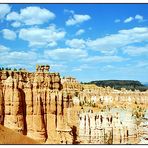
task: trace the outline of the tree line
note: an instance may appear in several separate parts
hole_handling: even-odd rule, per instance
[[[6,67],[7,68],[1,67],[0,66],[0,71],[5,71],[3,70],[10,71],[22,71],[22,70],[26,71],[26,69],[25,68],[21,68],[17,69],[18,68],[12,68],[14,69],[10,68]]]
[[[148,90],[148,87],[142,84],[138,81],[130,80],[95,80],[97,81],[85,82],[82,84],[95,84],[100,87],[106,87],[108,86],[115,89],[121,90],[121,88],[125,88],[125,89],[134,91],[135,90],[145,91]]]

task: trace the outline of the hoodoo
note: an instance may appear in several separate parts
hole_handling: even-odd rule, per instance
[[[37,140],[42,143],[58,144],[63,143],[67,144],[86,143],[100,143],[98,144],[126,143],[128,138],[131,137],[137,138],[140,133],[138,126],[147,108],[148,102],[148,91],[143,92],[137,91],[132,91],[124,89],[118,90],[108,87],[98,87],[93,84],[80,84],[74,77],[67,77],[61,78],[59,73],[53,73],[49,71],[50,67],[49,65],[36,65],[36,72],[29,72],[25,70],[16,71],[6,70],[0,70],[0,124],[22,134]]]

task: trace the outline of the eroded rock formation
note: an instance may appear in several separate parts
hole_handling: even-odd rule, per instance
[[[0,123],[5,126],[23,134],[27,135],[31,137],[44,142],[48,139],[48,132],[49,134],[51,129],[51,131],[56,129],[57,123],[57,110],[62,111],[64,106],[61,105],[62,98],[61,85],[61,79],[59,73],[49,73],[47,67],[45,72],[44,70],[35,72],[35,73],[11,71],[1,71],[0,74]],[[54,122],[54,125],[50,126],[50,122]]]
[[[83,134],[81,128],[84,127],[83,122],[83,116],[79,123],[80,112],[83,107],[84,110],[88,107],[94,110],[97,110],[99,119],[100,119],[100,111],[102,112],[108,107],[122,105],[122,107],[127,107],[133,104],[146,105],[148,104],[148,92],[142,92],[136,91],[134,92],[123,89],[120,91],[115,90],[109,87],[104,88],[93,85],[88,85],[80,84],[76,79],[71,77],[61,78],[59,73],[53,73],[49,72],[49,65],[37,65],[36,72],[18,71],[12,71],[6,70],[0,71],[0,124],[1,124],[18,132],[28,136],[42,142],[59,144],[57,143],[76,143],[81,141],[80,138]],[[113,126],[117,124],[119,120],[114,119],[112,125],[114,133],[118,133],[118,129]],[[92,115],[91,122],[93,128],[97,123],[94,115]],[[85,124],[85,128],[89,128],[88,117],[86,115]],[[102,127],[107,126],[107,122],[101,124]],[[86,130],[86,133],[83,135],[89,135],[89,130]],[[92,134],[96,134],[93,131]]]

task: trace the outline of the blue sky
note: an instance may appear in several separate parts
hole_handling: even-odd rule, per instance
[[[52,72],[59,72],[63,76],[74,76],[80,81],[103,80],[117,79],[120,80],[138,80],[142,82],[148,82],[147,76],[148,70],[148,4],[8,4],[0,4],[0,67],[25,68],[30,71],[35,71],[35,64],[50,64]]]

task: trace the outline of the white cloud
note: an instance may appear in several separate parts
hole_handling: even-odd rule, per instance
[[[81,49],[67,48],[57,48],[59,49],[49,50],[45,50],[45,55],[49,57],[54,60],[62,60],[67,61],[83,58],[88,56],[86,55],[88,55],[86,51]]]
[[[148,39],[148,28],[146,27],[136,27],[131,29],[125,30],[119,30],[117,34],[113,34],[109,35],[106,36],[101,38],[97,38],[96,40],[90,40],[86,42],[87,46],[91,49],[94,50],[99,51],[106,54],[110,53],[112,54],[117,52],[117,50],[121,48],[130,44],[136,43],[147,42],[148,42],[147,37]]]
[[[118,23],[122,20],[118,19],[117,19],[113,22]]]
[[[148,45],[146,45],[142,47],[134,46],[128,46],[123,48],[123,52],[126,53],[131,56],[135,56],[142,55],[143,54],[148,55]]]
[[[47,46],[52,47],[57,46],[57,42],[53,41],[47,44],[49,45]]]
[[[8,47],[1,45],[0,46],[0,53],[9,51],[10,49]]]
[[[37,63],[42,63],[46,64],[48,63],[52,63],[51,60],[45,58],[43,54],[42,56],[40,53],[32,51],[26,50],[14,50],[2,45],[0,45],[0,62],[1,60],[0,65],[2,66],[14,68],[14,67],[17,68],[25,68],[29,70],[31,70],[35,69],[36,62]]]
[[[17,68],[17,69],[22,68],[26,68],[28,66],[24,64],[7,64],[7,67],[12,69]]]
[[[73,68],[72,71],[82,71],[82,69],[80,68]]]
[[[97,38],[94,40],[93,40],[75,39],[68,40],[64,43],[68,46],[72,48],[82,48],[89,49],[101,52],[103,54],[110,56],[117,54],[119,51],[120,50],[125,47],[131,45],[135,43],[148,42],[147,37],[148,39],[148,28],[146,27],[135,27],[135,28],[124,30],[119,30],[118,33],[114,34],[107,35],[101,38]]]
[[[135,27],[135,28],[124,30],[117,31],[122,34],[124,34],[131,35],[129,34],[134,33],[134,35],[138,35],[139,34],[140,39],[141,37],[141,35],[146,33],[147,35],[148,31],[148,28],[146,27]]]
[[[142,15],[137,14],[135,17],[129,17],[123,21],[125,22],[123,23],[128,23],[134,20],[138,20],[138,22],[143,22],[144,20]]]
[[[26,52],[24,51],[12,51],[14,52],[10,52],[8,55],[8,57],[9,57],[16,60],[16,59],[25,60],[31,60],[35,58],[36,58],[36,53],[31,51]]]
[[[5,15],[9,13],[11,9],[9,5],[7,4],[0,4],[0,19],[2,19],[6,16]]]
[[[135,16],[135,19],[139,21],[140,22],[144,21],[143,20],[143,16],[142,16],[138,14]]]
[[[21,29],[19,33],[19,38],[21,39],[29,42],[29,46],[34,46],[38,47],[47,46],[55,46],[57,41],[65,37],[66,33],[66,32],[60,29],[58,29],[53,25],[50,26],[44,29],[35,27],[26,29]]]
[[[23,9],[20,10],[20,14],[16,12],[12,12],[7,15],[7,20],[12,21],[20,21],[20,22],[25,24],[26,25],[37,25],[45,23],[49,21],[50,20],[55,18],[55,14],[52,12],[44,8],[42,10],[40,7],[30,6],[32,7],[27,7]]]
[[[50,63],[51,65],[52,61],[48,58],[48,59],[43,58],[39,58],[38,60],[37,58],[36,64],[45,64]]]
[[[148,61],[144,60],[146,61],[138,61],[138,64],[137,62],[136,67],[142,67],[143,68],[148,67]]]
[[[11,25],[11,26],[16,28],[21,26],[21,23],[16,21],[17,22],[13,22]]]
[[[61,64],[61,61],[57,62],[56,60],[56,63],[50,63],[50,65],[53,73],[54,72],[60,72],[61,77],[62,75],[62,73],[67,73],[68,70],[69,72],[68,67],[66,64]],[[46,62],[46,64],[47,64],[47,63]]]
[[[91,65],[90,67],[88,64],[83,64],[81,65],[77,66],[79,67],[75,67],[71,70],[74,71],[80,71],[87,70],[90,69],[88,70],[92,69],[91,70],[97,67]]]
[[[74,14],[74,11],[73,10],[65,9],[64,10],[65,13],[69,13]]]
[[[94,57],[89,57],[85,59],[82,59],[82,61],[87,62],[121,62],[125,60],[127,60],[122,57],[118,56],[92,56]]]
[[[67,26],[70,26],[82,23],[92,18],[88,15],[85,15],[75,14],[67,20],[66,23]]]
[[[29,51],[8,51],[6,52],[0,53],[0,60],[2,65],[14,65],[19,64],[23,65],[21,64],[26,65],[30,65],[33,63],[31,62],[36,62],[37,58],[37,54],[35,52]]]
[[[0,65],[2,66],[14,68],[25,68],[29,70],[33,70],[34,69],[35,71],[35,67],[36,63],[42,63],[46,64],[48,63],[52,63],[51,60],[47,59],[45,59],[44,55],[41,54],[37,52],[26,50],[14,50],[2,45],[0,45],[0,62],[1,60]]]
[[[21,15],[20,17],[19,13],[15,12],[12,12],[8,14],[6,18],[8,21],[12,21],[12,20],[16,21],[20,21],[21,19]]]
[[[4,29],[2,30],[3,36],[4,38],[8,40],[15,40],[16,38],[16,33],[15,32],[8,29]]]
[[[84,29],[80,29],[76,32],[76,36],[80,35],[86,32],[85,31]]]
[[[67,45],[73,48],[84,48],[85,46],[85,41],[82,39],[71,39],[73,40],[68,40],[66,41],[66,45]]]
[[[111,70],[112,71],[116,69],[113,65],[106,65],[100,69],[102,70],[100,71],[110,71]]]
[[[124,23],[128,23],[132,21],[133,20],[135,19],[132,17],[130,17],[126,19],[125,18]]]

